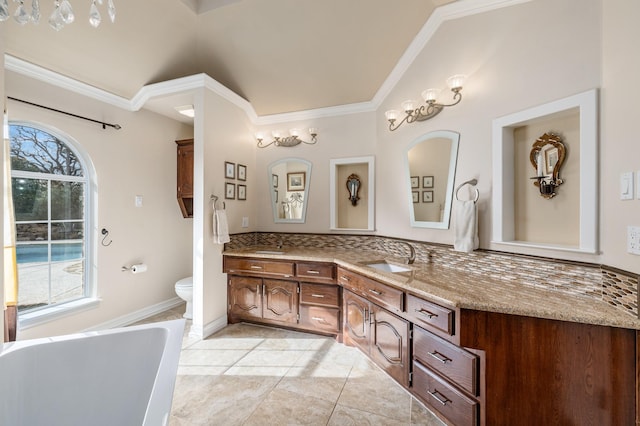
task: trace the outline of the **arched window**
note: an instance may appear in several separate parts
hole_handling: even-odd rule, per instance
[[[59,306],[66,303],[75,302],[93,295],[92,281],[88,279],[91,251],[87,236],[90,229],[91,206],[90,199],[91,173],[77,150],[68,138],[33,124],[10,122],[9,128],[12,175],[12,192],[16,224],[16,245],[19,287],[18,296],[18,310],[20,318],[24,313],[45,310],[53,305]]]

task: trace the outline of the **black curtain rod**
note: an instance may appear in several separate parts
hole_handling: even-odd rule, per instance
[[[89,118],[71,113],[63,111],[49,107],[37,104],[27,101],[11,97],[7,97],[7,99],[27,104],[33,106],[41,108],[66,115],[81,119],[96,123],[102,125],[103,130],[108,126],[118,130],[122,127],[118,124],[112,124]]]

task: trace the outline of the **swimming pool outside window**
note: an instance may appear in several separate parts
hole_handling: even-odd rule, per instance
[[[18,299],[18,312],[21,314],[88,297],[90,293],[87,277],[88,246],[86,233],[88,212],[89,179],[81,158],[72,146],[61,137],[31,125],[10,123],[10,132],[13,200],[16,220],[16,246],[19,284]]]

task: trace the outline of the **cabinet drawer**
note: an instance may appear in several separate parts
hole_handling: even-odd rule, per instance
[[[331,264],[313,263],[296,263],[296,276],[300,278],[309,279],[320,279],[325,281],[329,280],[333,281],[335,278],[335,265]]]
[[[224,272],[229,273],[242,273],[264,275],[276,275],[286,277],[294,277],[294,262],[283,262],[249,258],[234,258],[224,257]]]
[[[330,308],[304,305],[300,305],[300,324],[321,331],[336,333],[340,333],[340,310],[337,308]]]
[[[364,297],[369,300],[374,302],[381,306],[394,310],[398,312],[403,312],[404,304],[404,293],[400,290],[391,287],[371,279],[364,277],[341,268],[338,269],[338,282],[351,291]]]
[[[414,358],[419,360],[423,364],[443,375],[473,395],[478,395],[478,368],[479,364],[477,356],[468,352],[461,348],[419,327],[414,327],[414,333],[413,348]]]
[[[300,288],[301,289],[300,302],[304,304],[309,304],[333,307],[339,307],[339,287],[335,285],[329,285],[313,284],[301,283]]]
[[[458,426],[467,425],[478,425],[479,403],[475,400],[468,397],[451,385],[439,377],[434,373],[419,363],[414,361],[413,366],[413,392],[430,406],[442,414],[453,424]]]
[[[421,299],[412,295],[407,295],[407,312],[413,322],[429,329],[434,328],[449,335],[454,335],[454,311],[427,301]]]

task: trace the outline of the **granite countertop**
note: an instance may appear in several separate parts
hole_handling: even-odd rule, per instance
[[[640,330],[640,319],[609,304],[596,295],[578,294],[537,287],[512,280],[507,280],[491,277],[481,273],[473,273],[431,263],[416,263],[412,265],[405,265],[405,259],[374,251],[359,251],[328,248],[318,249],[285,247],[279,251],[271,247],[253,247],[234,250],[226,250],[223,255],[283,260],[302,260],[318,262],[331,262],[363,275],[377,280],[437,303],[450,307],[501,313],[590,324],[626,328]],[[381,271],[365,264],[384,259],[388,262],[410,267],[411,271],[394,273]],[[270,253],[258,253],[266,250]]]

